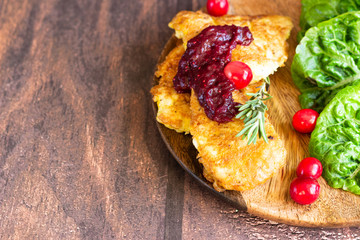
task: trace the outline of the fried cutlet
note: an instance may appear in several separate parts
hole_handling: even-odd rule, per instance
[[[158,70],[155,72],[155,76],[159,78],[159,84],[155,86],[150,90],[153,96],[153,100],[157,103],[158,108],[157,117],[156,115],[157,121],[163,124],[167,127],[176,131],[179,132],[189,133],[191,115],[190,106],[190,94],[186,93],[182,94],[178,94],[174,88],[173,79],[177,73],[178,65],[181,57],[185,51],[184,47],[181,44],[176,47],[169,53],[164,61],[158,66]]]
[[[214,186],[215,190],[222,191],[226,189],[241,191],[250,189],[264,182],[276,173],[284,165],[286,152],[283,143],[266,116],[265,128],[270,143],[265,143],[263,139],[258,139],[256,144],[247,145],[247,140],[235,135],[243,129],[244,125],[243,120],[235,119],[227,123],[218,123],[209,119],[200,105],[194,92],[190,94],[178,94],[173,88],[173,79],[176,74],[179,61],[185,50],[187,41],[195,36],[208,26],[215,25],[227,25],[248,26],[255,40],[248,46],[237,46],[232,52],[232,61],[241,61],[249,65],[253,73],[253,79],[251,85],[240,91],[233,91],[234,102],[245,103],[249,97],[245,93],[257,91],[256,86],[262,83],[260,81],[276,71],[278,67],[283,66],[287,58],[287,45],[286,40],[290,34],[292,24],[289,18],[280,16],[241,17],[237,16],[212,17],[202,12],[194,12],[182,11],[168,25],[175,30],[175,35],[184,42],[170,52],[163,63],[159,65],[156,75],[159,79],[159,85],[154,87],[151,91],[158,106],[158,121],[179,132],[191,133],[193,137],[193,142],[198,151],[199,162],[204,165],[204,175]]]
[[[207,14],[200,11],[197,12],[183,11],[177,14],[169,24],[171,28],[175,29],[175,36],[183,41],[183,47],[179,46],[169,53],[164,62],[159,65],[155,75],[159,78],[159,85],[155,86],[151,91],[154,100],[158,106],[157,120],[169,128],[179,132],[189,132],[191,114],[190,109],[190,93],[178,94],[173,88],[173,79],[176,74],[179,61],[182,55],[185,51],[187,41],[195,36],[205,28],[211,25],[226,25],[248,26],[253,34],[254,40],[249,46],[242,46],[238,45],[232,52],[232,61],[242,61],[249,65],[252,70],[254,83],[268,76],[277,70],[278,67],[282,66],[287,59],[287,45],[286,40],[289,36],[292,24],[289,18],[281,16],[270,16],[246,17],[228,15],[221,17],[212,17]]]
[[[265,124],[265,129],[270,142],[266,143],[263,139],[258,139],[255,144],[247,145],[247,140],[235,135],[243,129],[244,125],[243,120],[235,119],[231,122],[220,124],[209,119],[200,105],[197,99],[196,94],[192,92],[191,101],[191,109],[192,115],[190,131],[193,137],[193,143],[199,153],[198,155],[199,161],[204,167],[203,173],[205,178],[209,181],[213,183],[214,188],[218,191],[231,190],[242,191],[250,189],[264,182],[275,174],[285,163],[285,156],[286,152],[282,141],[272,125],[266,117]],[[253,84],[242,90],[233,92],[233,97],[236,102],[245,103],[249,97],[245,94],[249,92],[257,92],[256,86],[259,84]]]
[[[169,27],[175,29],[175,36],[183,41],[184,46],[186,46],[187,41],[199,34],[204,29],[209,26],[216,25],[225,25],[248,26],[253,36],[254,40],[249,46],[244,46],[238,45],[232,52],[232,61],[240,61],[245,63],[252,69],[253,75],[253,83],[263,79],[276,71],[278,67],[282,67],[287,59],[288,45],[286,41],[289,36],[293,25],[290,18],[282,16],[256,16],[252,17],[246,16],[242,16],[226,15],[222,17],[212,17],[205,13],[200,11],[195,12],[187,11],[182,11],[175,16],[169,24]]]

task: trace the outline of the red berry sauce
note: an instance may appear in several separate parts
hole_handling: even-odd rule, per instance
[[[188,41],[186,51],[180,60],[177,74],[173,80],[175,90],[179,93],[183,93],[190,92],[192,87],[197,95],[200,104],[204,109],[207,116],[212,120],[222,123],[229,122],[235,116],[238,111],[235,107],[239,103],[235,103],[232,97],[232,93],[235,89],[234,83],[224,75],[224,66],[231,61],[231,51],[235,48],[237,44],[247,46],[254,40],[248,27],[240,27],[233,25],[229,26],[225,26],[210,26],[203,30],[200,34]]]

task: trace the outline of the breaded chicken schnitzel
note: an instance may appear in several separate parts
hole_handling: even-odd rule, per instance
[[[185,134],[189,133],[191,115],[190,106],[190,94],[178,94],[174,88],[173,79],[177,72],[179,62],[181,57],[185,51],[183,45],[178,45],[168,54],[164,62],[158,65],[158,69],[155,73],[155,76],[159,78],[159,84],[155,86],[150,90],[153,96],[153,100],[157,103],[158,108],[157,117],[157,121],[165,125],[165,126],[178,132],[184,132]]]
[[[159,84],[151,89],[153,100],[157,103],[158,107],[157,120],[169,128],[179,132],[189,133],[190,119],[190,94],[184,93],[179,95],[173,88],[173,78],[175,77],[180,59],[185,50],[187,41],[195,36],[205,28],[211,25],[226,25],[248,26],[252,33],[254,40],[249,46],[242,46],[238,45],[232,52],[232,61],[241,61],[247,64],[251,68],[253,75],[252,84],[268,76],[276,71],[278,67],[283,66],[287,58],[287,50],[288,46],[286,40],[289,36],[292,24],[288,17],[278,16],[267,16],[247,17],[226,15],[221,17],[212,17],[207,14],[200,11],[197,12],[183,11],[177,14],[169,24],[171,28],[175,29],[175,36],[182,39],[184,47],[178,46],[169,53],[164,62],[160,63],[155,74],[159,79]]]
[[[276,71],[278,67],[282,67],[287,59],[288,45],[286,41],[289,36],[293,25],[290,18],[282,16],[253,16],[255,17],[227,15],[220,17],[212,17],[207,14],[200,11],[195,12],[187,11],[182,11],[175,16],[169,24],[169,27],[175,29],[175,36],[183,41],[184,46],[186,47],[187,41],[194,37],[207,27],[215,25],[225,25],[248,26],[253,36],[254,40],[249,46],[244,46],[238,45],[232,52],[232,61],[240,61],[246,63],[252,69],[253,75],[253,83],[265,78]]]
[[[203,172],[204,176],[208,181],[213,182],[213,186],[217,191],[230,190],[242,191],[250,189],[264,182],[275,174],[285,163],[285,156],[286,152],[283,143],[270,122],[266,117],[265,124],[265,129],[270,142],[266,143],[263,139],[258,139],[255,144],[248,145],[246,140],[244,140],[240,137],[236,137],[236,133],[240,132],[244,128],[243,120],[235,119],[231,122],[220,124],[209,119],[204,112],[197,99],[196,95],[192,92],[191,101],[191,107],[192,117],[190,131],[193,137],[193,143],[198,151],[199,162],[203,164],[204,168]],[[257,91],[256,86],[259,84],[254,84],[242,90],[233,92],[233,96],[237,103],[245,103],[248,99],[245,93]]]
[[[214,186],[217,191],[230,190],[242,191],[250,189],[264,182],[271,177],[284,165],[286,152],[283,143],[266,116],[265,129],[270,143],[266,143],[263,139],[258,139],[257,144],[248,145],[246,140],[236,136],[244,127],[243,120],[235,119],[227,123],[219,123],[209,119],[200,104],[195,93],[177,93],[174,88],[173,81],[178,69],[179,62],[186,49],[187,41],[199,34],[204,29],[213,25],[225,25],[248,26],[254,38],[253,42],[248,46],[237,45],[232,51],[231,61],[240,61],[245,63],[252,69],[253,79],[249,86],[239,91],[235,90],[232,94],[235,101],[244,104],[248,99],[246,93],[256,92],[263,79],[276,71],[278,67],[283,66],[287,58],[287,51],[288,47],[286,40],[290,34],[292,23],[288,17],[278,16],[266,16],[248,17],[234,16],[212,17],[200,11],[196,12],[182,11],[176,15],[169,25],[175,32],[175,36],[183,41],[171,51],[163,62],[159,65],[155,75],[159,78],[159,84],[150,90],[158,107],[157,120],[166,126],[179,132],[192,133],[194,146],[198,149],[199,162],[204,166],[204,175]]]

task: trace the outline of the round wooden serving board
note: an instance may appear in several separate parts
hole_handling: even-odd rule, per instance
[[[330,188],[326,183],[324,179],[320,178],[321,192],[318,200],[314,204],[304,206],[294,203],[289,196],[289,184],[295,177],[295,170],[299,161],[308,156],[308,144],[310,135],[301,134],[294,131],[291,124],[293,114],[300,109],[298,98],[299,93],[292,81],[290,67],[297,43],[296,36],[299,29],[300,0],[256,0],[252,1],[238,0],[231,0],[230,13],[240,15],[270,15],[279,14],[291,17],[295,26],[288,41],[289,45],[289,57],[285,67],[280,68],[271,78],[270,92],[273,97],[268,103],[270,119],[285,143],[287,151],[286,166],[275,176],[264,184],[251,190],[242,192],[228,191],[221,193],[215,191],[202,175],[202,169],[196,158],[197,153],[191,142],[191,136],[185,136],[158,124],[159,129],[163,138],[169,149],[181,166],[200,182],[204,186],[242,209],[246,209],[250,213],[268,219],[293,225],[313,227],[333,227],[360,226],[360,196],[355,195],[341,190]],[[163,61],[165,57],[175,45],[176,40],[173,36],[165,47],[159,61]],[[159,80],[154,78],[154,85]],[[156,112],[156,103],[153,108]]]

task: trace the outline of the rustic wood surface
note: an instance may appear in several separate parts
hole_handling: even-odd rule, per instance
[[[226,239],[231,237],[237,239],[312,239],[316,238],[339,239],[360,239],[359,228],[322,229],[294,227],[265,220],[235,209],[229,204],[211,194],[195,182],[174,160],[161,138],[154,119],[149,91],[156,62],[164,45],[171,35],[171,30],[167,28],[167,22],[179,11],[185,9],[198,9],[205,5],[205,0],[145,0],[0,0],[0,239]],[[274,6],[282,1],[273,1]],[[273,9],[263,9],[268,12]]]

